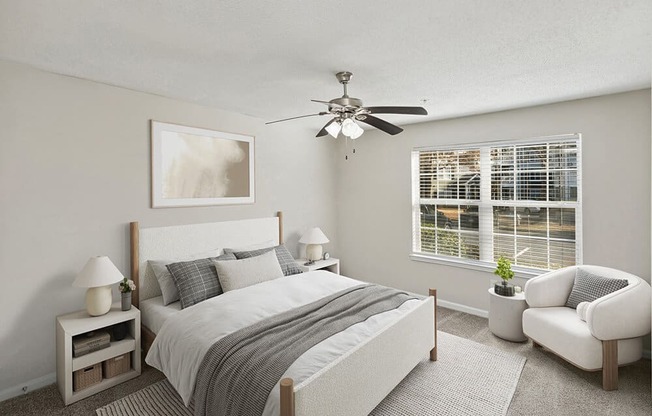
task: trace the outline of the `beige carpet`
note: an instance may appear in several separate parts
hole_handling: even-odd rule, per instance
[[[372,413],[373,416],[414,415],[469,415],[502,416],[506,414],[525,362],[525,357],[512,354],[449,334],[440,333],[438,338],[439,354],[437,362],[430,362],[427,357],[384,399]],[[186,408],[168,381],[164,380],[140,391],[118,400],[97,410],[97,416],[153,416],[176,415],[191,416],[192,412]]]

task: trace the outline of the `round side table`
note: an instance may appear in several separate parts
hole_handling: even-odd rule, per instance
[[[511,297],[503,296],[495,294],[494,289],[490,288],[488,291],[490,296],[489,323],[489,329],[495,335],[506,340],[516,342],[522,342],[528,340],[523,332],[522,327],[522,312],[529,307],[526,302],[524,293],[518,293]]]

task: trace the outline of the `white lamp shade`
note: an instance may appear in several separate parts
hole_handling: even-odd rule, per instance
[[[111,261],[107,256],[99,256],[90,258],[73,283],[73,286],[80,287],[89,287],[87,288],[106,286],[116,283],[124,279],[122,274]]]
[[[362,135],[364,131],[357,123],[354,123],[356,128],[355,129],[350,136],[351,139],[356,139]]]
[[[298,242],[305,244],[324,244],[329,242],[329,240],[319,227],[315,227],[307,231],[301,238]]]
[[[341,125],[339,121],[334,121],[334,122],[330,124],[326,127],[326,131],[334,138],[337,138],[341,129]]]
[[[357,131],[356,129],[357,125],[351,118],[348,118],[343,121],[341,131],[343,135],[350,137],[353,133]]]

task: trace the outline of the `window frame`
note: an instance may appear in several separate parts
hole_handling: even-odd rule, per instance
[[[478,206],[478,210],[499,206],[522,207],[531,207],[535,202],[537,207],[548,208],[575,208],[575,264],[580,266],[583,262],[582,219],[582,135],[578,133],[559,135],[485,142],[415,147],[411,151],[412,218],[412,235],[411,248],[409,257],[413,260],[417,261],[440,264],[468,269],[494,272],[496,265],[495,261],[478,260],[418,251],[421,241],[421,204],[426,200],[430,201],[437,200],[437,205],[473,205]],[[546,145],[562,141],[574,141],[577,149],[577,192],[576,201],[544,201],[492,200],[490,188],[487,195],[480,190],[480,200],[433,198],[421,198],[420,187],[420,152],[435,151],[450,151],[479,150],[481,154],[480,161],[480,169],[481,181],[483,175],[489,175],[489,184],[491,184],[491,165],[482,162],[483,152],[490,155],[492,148],[498,147],[532,145],[538,144]],[[511,265],[517,277],[527,278],[550,272],[548,269]],[[480,226],[478,232],[479,245],[486,237],[486,232],[482,233]],[[492,226],[491,237],[492,242],[495,234]]]

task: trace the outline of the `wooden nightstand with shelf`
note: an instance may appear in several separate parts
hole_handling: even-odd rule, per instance
[[[335,258],[330,258],[327,260],[315,260],[314,264],[308,265],[304,264],[309,260],[305,259],[297,259],[296,262],[299,266],[304,272],[318,270],[323,270],[330,271],[336,274],[340,274],[340,263],[339,259]]]
[[[88,314],[85,310],[63,315],[57,317],[56,322],[57,385],[66,406],[68,405],[133,378],[141,374],[140,311],[133,306],[129,311],[121,311],[121,305],[118,301],[112,305],[111,309],[107,314],[95,317]],[[73,373],[118,357],[130,353],[130,370],[110,378],[104,378],[98,383],[77,391],[73,391]],[[119,341],[111,341],[110,346],[78,357],[73,357],[73,337],[83,334],[103,329],[111,332],[112,325],[127,322],[128,329],[126,337]]]

